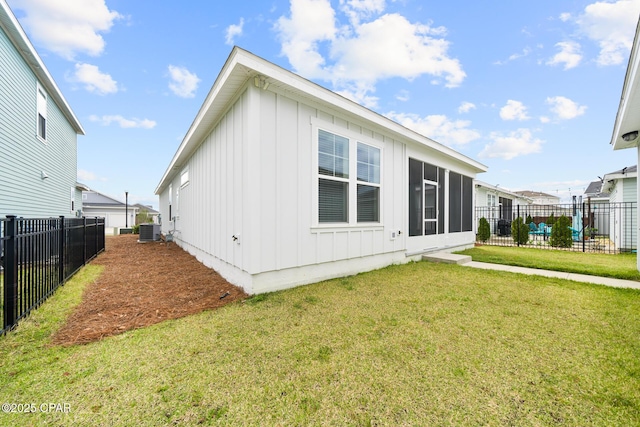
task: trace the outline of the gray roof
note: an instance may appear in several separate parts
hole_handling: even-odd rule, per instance
[[[603,181],[597,180],[590,183],[586,189],[584,193],[585,196],[593,198],[609,198],[609,193],[605,191],[605,192],[602,191],[603,187]]]
[[[534,191],[525,190],[521,191],[515,191],[513,192],[519,195],[532,198],[541,197],[553,198],[557,198],[559,197],[555,196],[545,193],[538,191]]]
[[[608,175],[616,175],[620,174],[633,173],[637,172],[637,165],[635,165],[633,166],[625,167],[619,170],[612,172],[606,174]]]

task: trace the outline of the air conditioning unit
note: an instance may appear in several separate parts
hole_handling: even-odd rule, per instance
[[[156,241],[160,240],[160,234],[161,232],[159,224],[140,224],[139,231],[139,242],[145,242]]]

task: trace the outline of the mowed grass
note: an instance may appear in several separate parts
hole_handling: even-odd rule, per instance
[[[475,261],[551,270],[623,279],[640,281],[640,273],[636,266],[637,255],[632,253],[624,254],[609,254],[589,253],[516,247],[505,247],[484,245],[465,250],[457,253],[468,255]]]
[[[585,426],[640,425],[640,292],[452,265],[419,262],[259,296],[212,311],[134,331],[83,346],[51,347],[47,340],[79,298],[85,283],[94,280],[100,272],[95,266],[86,267],[13,332],[0,339],[0,402],[69,404],[70,413],[0,414],[0,425],[122,426],[225,425],[239,426],[292,425],[425,425],[558,425]]]

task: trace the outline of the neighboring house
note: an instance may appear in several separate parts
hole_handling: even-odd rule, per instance
[[[537,191],[531,191],[526,190],[522,191],[514,191],[515,194],[528,198],[532,200],[531,204],[538,205],[555,205],[560,203],[560,197]]]
[[[10,215],[30,217],[75,216],[82,207],[81,190],[76,182],[77,172],[77,134],[84,135],[84,130],[10,9],[5,0],[0,0],[0,183],[0,218]]]
[[[604,179],[591,182],[586,189],[583,195],[582,200],[585,205],[585,213],[589,212],[585,224],[590,227],[594,228],[596,233],[600,235],[610,235],[610,228],[611,214],[612,210],[610,204],[610,195],[604,187]]]
[[[583,200],[585,203],[588,199],[593,203],[609,203],[609,193],[603,190],[603,180],[592,181],[585,190],[583,196]]]
[[[623,85],[621,98],[614,125],[612,137],[610,143],[615,150],[635,148],[636,164],[640,162],[640,138],[638,137],[640,130],[640,77],[639,73],[640,67],[640,22],[636,28],[636,32]],[[640,186],[636,185],[636,226],[640,224],[640,211],[637,207],[637,202],[640,198]],[[637,257],[637,267],[640,271],[640,257]]]
[[[90,190],[82,192],[83,206],[83,215],[87,217],[105,217],[105,228],[106,234],[118,234],[119,229],[127,227],[131,227],[136,224],[136,217],[140,212],[145,211],[152,217],[153,221],[157,223],[159,212],[155,210],[151,207],[138,204],[131,205],[95,191]]]
[[[618,207],[611,212],[609,226],[611,239],[614,243],[616,248],[623,251],[630,251],[636,249],[637,245],[637,217],[632,215],[628,215],[637,200],[637,166],[631,166],[604,175],[603,180],[603,191],[608,192],[610,204]]]
[[[476,174],[487,170],[485,166],[318,85],[235,46],[156,189],[159,199],[163,233],[172,232],[174,241],[233,283],[242,287],[249,293],[260,293],[370,270],[415,259],[423,252],[468,247],[474,243],[473,182]]]
[[[481,181],[476,180],[475,189],[475,201],[477,220],[483,217],[489,222],[493,233],[498,233],[498,221],[503,220],[510,222],[517,217],[518,207],[532,204],[532,199],[515,193],[500,187],[499,184],[495,186]]]

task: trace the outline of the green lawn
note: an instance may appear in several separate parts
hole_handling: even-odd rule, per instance
[[[70,413],[0,414],[0,425],[120,426],[255,425],[425,425],[559,425],[584,426],[640,425],[640,292],[636,291],[425,262],[419,262],[269,294],[179,320],[170,321],[91,344],[64,348],[48,346],[48,338],[80,298],[83,287],[100,275],[99,267],[87,266],[14,331],[0,339],[0,402],[69,404]]]
[[[589,253],[516,247],[507,247],[484,245],[462,251],[457,253],[471,256],[474,261],[502,264],[559,271],[640,281],[640,273],[637,268],[636,261],[636,254],[607,254]]]

